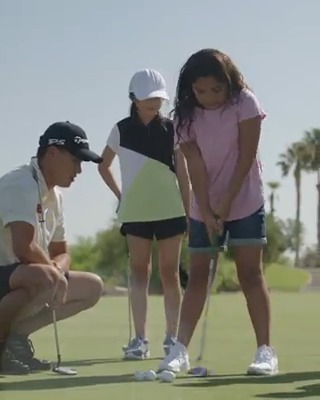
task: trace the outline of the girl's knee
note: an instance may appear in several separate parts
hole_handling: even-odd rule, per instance
[[[141,286],[147,285],[149,281],[151,274],[151,267],[150,269],[148,265],[138,265],[133,264],[131,267],[130,276],[132,283],[134,283]]]
[[[160,275],[163,285],[179,285],[179,268],[173,265],[162,265],[160,269]]]
[[[240,268],[239,267],[237,273],[240,284],[246,288],[250,288],[260,286],[262,286],[264,279],[262,271],[262,270],[258,265],[254,267]]]

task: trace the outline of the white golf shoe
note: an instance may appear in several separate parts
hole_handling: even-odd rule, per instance
[[[159,370],[168,370],[176,373],[181,372],[187,372],[190,368],[190,364],[187,349],[183,344],[177,341],[174,345],[170,347],[169,354],[164,358],[159,367]]]
[[[266,375],[274,375],[279,372],[278,367],[278,359],[276,354],[273,348],[268,346],[264,345],[258,348],[256,352],[254,360],[249,367],[247,371],[247,375],[255,375],[259,376]]]

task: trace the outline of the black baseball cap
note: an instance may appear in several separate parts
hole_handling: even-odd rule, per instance
[[[56,122],[49,126],[40,138],[39,143],[40,148],[45,148],[49,146],[56,146],[65,149],[77,158],[83,161],[91,161],[98,164],[104,160],[98,155],[89,148],[89,142],[86,134],[84,130],[79,126],[68,121],[65,122]]]

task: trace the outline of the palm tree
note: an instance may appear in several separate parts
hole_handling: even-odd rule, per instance
[[[287,177],[292,170],[294,178],[295,183],[296,195],[296,218],[295,216],[296,227],[295,232],[296,236],[296,240],[295,259],[294,264],[297,268],[299,266],[300,256],[300,247],[301,249],[299,226],[300,228],[301,201],[301,178],[302,172],[305,168],[308,158],[308,153],[306,149],[306,144],[303,142],[294,142],[286,151],[285,153],[280,154],[279,160],[277,164],[281,167],[283,177]]]
[[[275,200],[276,194],[275,196],[276,190],[278,190],[280,186],[280,183],[276,181],[271,181],[266,184],[270,187],[271,192],[269,196],[270,206],[270,211],[271,215],[273,215],[275,211],[274,202],[275,204]]]
[[[318,264],[320,264],[320,129],[315,128],[310,131],[305,132],[304,139],[309,155],[309,159],[306,166],[306,171],[316,173],[317,180],[316,186],[318,195],[317,204],[317,250],[319,259],[318,260]]]

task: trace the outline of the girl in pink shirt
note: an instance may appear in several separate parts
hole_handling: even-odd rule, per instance
[[[188,347],[205,302],[212,246],[211,240],[214,232],[218,234],[221,247],[227,244],[234,246],[235,260],[239,281],[246,299],[257,342],[257,349],[255,357],[247,372],[256,375],[270,375],[278,372],[278,360],[274,350],[270,345],[270,308],[268,292],[262,270],[262,258],[263,246],[266,242],[266,232],[263,187],[258,150],[262,121],[266,115],[256,97],[246,84],[241,74],[230,58],[218,50],[204,49],[193,54],[182,67],[178,81],[174,112],[176,139],[186,159],[193,190],[189,226],[189,247],[191,255],[191,266],[189,282],[183,300],[178,340],[161,364],[160,369],[170,369],[177,372],[189,368]]]

